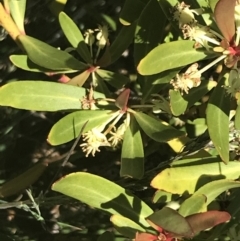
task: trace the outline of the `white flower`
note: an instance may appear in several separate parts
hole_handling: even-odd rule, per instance
[[[185,73],[179,75],[178,73],[176,77],[177,78],[171,80],[170,83],[171,84],[173,85],[175,91],[176,90],[180,90],[182,95],[184,91],[187,95],[190,88],[197,87],[200,85],[201,81],[201,74],[198,70],[198,64],[196,63],[190,66]]]
[[[98,30],[99,32],[96,37],[98,41],[97,45],[102,49],[108,42],[108,27],[106,25],[102,26],[99,25],[99,29]]]
[[[186,24],[191,24],[197,22],[195,19],[194,14],[194,13],[198,15],[202,13],[203,12],[202,9],[189,9],[190,5],[187,5],[183,2],[179,3],[174,7],[173,13],[173,19],[179,22],[179,28],[183,28],[181,27]]]
[[[88,155],[92,153],[92,154],[94,157],[96,152],[100,152],[99,147],[102,146],[110,146],[110,144],[107,139],[106,135],[101,132],[104,129],[105,125],[97,128],[94,128],[84,134],[83,135],[83,140],[86,141],[86,142],[80,145],[82,148],[83,152],[86,152],[86,157],[88,157]]]
[[[90,29],[89,29],[85,32],[84,37],[85,35],[85,43],[89,45],[90,46],[92,46],[95,40],[94,31]]]

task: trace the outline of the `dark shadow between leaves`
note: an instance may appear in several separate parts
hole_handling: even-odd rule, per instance
[[[126,190],[125,191],[126,195],[133,197],[132,204],[129,203],[129,202],[123,194],[121,194],[108,202],[101,204],[101,207],[107,210],[108,209],[112,209],[119,213],[121,215],[128,218],[137,223],[140,223],[140,216],[142,207],[141,202],[141,200],[136,197],[130,192]]]
[[[195,192],[197,189],[198,191],[198,189],[206,184],[211,182],[217,180],[225,179],[226,177],[224,175],[220,174],[218,175],[201,175],[198,180],[196,184]]]

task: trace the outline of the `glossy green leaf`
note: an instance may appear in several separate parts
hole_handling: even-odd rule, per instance
[[[120,14],[120,22],[124,25],[129,25],[135,21],[140,15],[146,4],[146,1],[140,0],[126,0]]]
[[[76,172],[78,173],[73,173],[66,176],[53,184],[52,189],[53,190],[74,198],[83,202],[91,206],[108,212],[112,214],[118,214],[128,218],[137,223],[147,227],[149,226],[145,219],[148,216],[153,212],[150,207],[138,198],[118,185],[110,181],[99,176],[88,173],[80,172]]]
[[[144,230],[140,225],[135,222],[134,222],[128,218],[124,217],[120,215],[116,215],[116,214],[112,216],[110,220],[114,225],[115,229],[120,233],[126,237],[133,239],[135,238],[136,234],[136,232],[145,232],[145,228]]]
[[[23,35],[25,33],[24,26],[24,19],[26,7],[26,0],[8,0],[9,4],[11,15],[18,28]]]
[[[68,0],[52,0],[48,3],[48,7],[55,16],[58,17],[61,12],[63,11],[66,4]]]
[[[115,240],[114,235],[112,232],[107,231],[105,232],[104,233],[99,236],[101,237],[98,237],[97,241],[114,241]]]
[[[129,26],[123,26],[120,31],[119,33],[113,42],[110,46],[111,62],[112,63],[113,63],[120,58],[123,53],[129,46],[132,42],[134,35],[136,27],[136,23],[134,23]]]
[[[118,89],[124,88],[122,87],[131,81],[127,77],[126,76],[113,72],[105,70],[99,69],[97,69],[96,74],[97,74],[105,81],[112,86]]]
[[[23,109],[39,111],[47,111],[68,110],[81,109],[81,104],[80,100],[85,96],[85,89],[78,87],[58,83],[43,81],[19,81],[15,82],[12,82],[1,87],[0,90],[0,105],[4,106],[8,106],[16,108]],[[103,94],[95,92],[95,98],[104,98]]]
[[[83,125],[88,121],[87,125],[86,126],[83,131],[83,133],[84,133],[90,130],[95,127],[97,127],[104,123],[110,118],[111,118],[111,111],[107,110],[83,110],[81,111],[77,111],[67,115],[61,119],[56,123],[52,127],[48,136],[48,142],[52,145],[59,145],[70,141],[78,137]]]
[[[181,95],[180,91],[170,90],[169,92],[170,100],[170,104],[172,112],[175,116],[178,116],[182,114],[186,111],[186,109],[190,107],[195,103],[208,92],[214,87],[215,87],[217,83],[214,81],[210,81],[205,81],[198,87],[192,88],[189,92],[188,94]]]
[[[90,72],[87,70],[75,76],[66,83],[67,84],[71,85],[76,86],[82,87],[83,85],[86,81],[90,75]]]
[[[66,52],[53,47],[39,40],[26,35],[21,35],[17,37],[20,43],[24,48],[27,54],[31,61],[38,65],[48,69],[59,70],[85,70],[89,67],[87,65],[79,61],[71,55],[70,54]]]
[[[208,0],[210,8],[211,8],[211,9],[213,13],[216,5],[219,0]]]
[[[166,18],[164,18],[164,15],[157,1],[155,0],[150,0],[142,12],[137,22],[137,24],[134,41],[134,55],[135,65],[137,65],[144,56],[161,42],[164,34],[164,30],[166,23]]]
[[[150,75],[159,73],[163,71],[180,67],[208,58],[212,58],[216,56],[216,54],[211,54],[194,48],[194,41],[187,40],[179,41],[180,40],[162,44],[156,47],[147,54],[140,62],[137,68],[139,73],[142,75]]]
[[[238,105],[236,111],[234,122],[234,125],[236,130],[240,130],[240,105]]]
[[[240,175],[240,162],[229,162],[227,166],[221,162],[216,162],[214,163],[204,164],[178,167],[168,168],[164,170],[156,176],[154,178],[151,182],[151,186],[157,189],[163,190],[171,193],[178,194],[183,194],[186,190],[190,194],[194,193],[197,190],[202,186],[211,181],[222,179],[237,179]],[[204,192],[203,194],[207,196]]]
[[[201,212],[205,212],[207,210],[207,206],[206,204],[207,198],[206,196],[202,194],[203,195],[194,195],[191,197],[185,200],[181,205],[179,209],[179,214],[180,214],[185,217],[193,214]]]
[[[160,210],[147,217],[147,220],[154,224],[155,229],[158,230],[158,227],[160,227],[164,230],[173,234],[177,236],[192,237],[193,232],[190,225],[189,224],[183,216],[181,215],[176,211],[170,208],[166,207],[165,207]]]
[[[184,133],[172,127],[166,123],[160,120],[158,120],[146,114],[139,112],[135,112],[134,115],[139,125],[148,136],[154,140],[160,142],[166,142],[172,139],[182,136],[184,136]]]
[[[163,88],[164,84],[169,83],[170,83],[171,79],[181,70],[179,69],[174,69],[166,71],[165,71],[161,73],[149,76],[139,76],[139,77],[144,79],[144,83],[142,89],[143,95],[142,97],[143,101],[147,100],[153,93],[157,93]]]
[[[31,185],[36,181],[38,180],[38,179],[42,174],[46,168],[47,167],[47,163],[45,163],[41,162],[43,163],[38,163],[33,166],[26,171],[9,181],[5,182],[0,188],[0,197],[7,197],[12,195],[17,194],[27,188]]]
[[[125,132],[122,146],[121,161],[121,166],[120,175],[123,176],[128,176],[133,178],[140,179],[143,177],[144,173],[144,156],[143,145],[140,130],[135,118],[131,118],[131,122],[130,125]]]
[[[36,72],[41,72],[50,73],[48,72],[55,73],[73,73],[79,71],[77,70],[56,70],[58,71],[49,69],[39,66],[31,61],[28,57],[27,55],[12,55],[9,57],[12,63],[19,68],[20,68],[27,71]]]
[[[207,205],[209,204],[214,200],[222,193],[230,189],[235,188],[239,188],[240,186],[240,182],[238,181],[236,181],[224,179],[225,180],[216,180],[208,183],[197,190],[189,199],[193,198],[198,195],[205,195],[207,198],[206,206]],[[230,177],[228,178],[233,178],[234,180],[234,177]]]
[[[84,38],[81,32],[77,26],[69,16],[63,12],[62,11],[59,15],[59,21],[62,29],[66,37],[72,46],[74,47],[85,62],[88,63],[92,64],[93,61],[92,60],[90,52],[84,40]]]
[[[224,163],[228,163],[229,159],[229,123],[230,101],[230,96],[226,94],[225,90],[222,86],[224,83],[224,77],[219,83],[212,93],[207,106],[206,113],[206,117],[208,128],[209,134],[214,145]]]

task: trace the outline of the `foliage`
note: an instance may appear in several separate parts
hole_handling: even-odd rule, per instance
[[[240,30],[240,4],[235,0],[204,1],[200,0],[188,1],[191,5],[175,0],[126,0],[118,16],[120,22],[115,35],[109,30],[110,26],[115,29],[116,21],[103,13],[104,24],[97,22],[93,28],[80,29],[75,20],[61,10],[68,1],[63,1],[61,8],[53,6],[59,2],[54,0],[48,7],[57,16],[61,30],[68,42],[68,48],[55,47],[38,37],[29,36],[25,28],[26,0],[7,0],[0,4],[0,24],[8,33],[22,52],[9,55],[10,61],[24,73],[31,74],[31,78],[9,79],[0,89],[0,105],[7,110],[13,108],[24,111],[30,115],[36,113],[59,114],[59,118],[53,120],[48,133],[47,141],[53,148],[70,147],[71,141],[75,142],[60,167],[65,166],[81,137],[80,150],[76,147],[76,152],[85,155],[84,160],[100,159],[96,168],[100,170],[101,154],[106,153],[105,159],[111,162],[111,153],[117,153],[120,167],[117,181],[105,176],[103,172],[96,175],[87,170],[68,173],[56,181],[62,169],[57,170],[53,180],[49,180],[52,190],[78,200],[111,215],[110,220],[116,231],[110,233],[105,226],[98,235],[98,240],[118,240],[118,235],[138,241],[153,240],[177,240],[182,239],[209,240],[230,240],[233,236],[237,240],[239,233],[238,207],[235,200],[239,195],[239,145],[240,141],[239,122],[240,110],[239,106],[240,88],[239,82]],[[8,182],[4,182],[0,188],[0,194],[3,199],[18,194],[36,182],[51,164],[50,160],[40,161]],[[44,192],[43,197],[36,197],[27,189],[27,200],[19,203],[2,200],[2,208],[16,207],[28,212],[44,226],[46,222],[39,208],[46,198],[46,190],[40,189]],[[120,71],[121,60],[127,51],[134,70]],[[152,168],[147,168],[148,156],[162,154]],[[143,191],[149,188],[156,191],[152,201],[152,195]],[[224,205],[222,209],[217,205],[222,197]],[[138,197],[139,186],[145,196]],[[4,239],[9,240],[8,234],[0,233]],[[156,203],[160,204],[160,210],[156,211]],[[177,203],[177,207],[172,207],[172,203]],[[9,239],[14,240],[14,235]]]

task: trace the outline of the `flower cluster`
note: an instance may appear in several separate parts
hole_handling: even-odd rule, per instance
[[[214,65],[224,59],[225,65],[229,68],[236,68],[240,57],[240,5],[239,1],[233,0],[219,0],[216,5],[214,12],[214,16],[216,23],[222,34],[220,34],[213,30],[208,26],[204,26],[200,25],[196,19],[194,14],[198,15],[202,13],[202,9],[190,9],[190,5],[187,5],[183,2],[176,5],[173,12],[173,19],[178,22],[179,27],[182,31],[185,39],[187,38],[196,42],[194,47],[203,47],[207,50],[212,50],[221,54],[219,57],[199,71],[191,74],[186,77],[186,73],[182,77],[177,76],[177,81],[170,81],[175,90],[179,90],[183,91],[187,93],[189,89],[199,86],[200,82],[200,78],[202,73]],[[189,68],[191,68],[195,65],[193,65]],[[192,78],[194,75],[194,81]]]
[[[100,152],[99,148],[103,146],[116,147],[122,142],[124,134],[130,122],[130,114],[126,112],[126,118],[123,123],[118,126],[120,127],[116,127],[116,125],[125,113],[120,110],[111,115],[107,121],[103,124],[90,130],[82,135],[84,143],[83,142],[80,146],[85,153],[87,158],[91,153],[93,157],[94,155],[95,157],[96,152]],[[107,124],[112,123],[109,125]],[[109,136],[111,137],[106,137]]]

